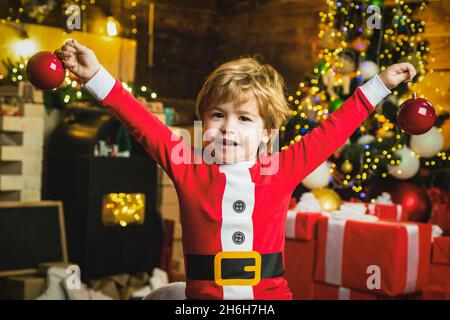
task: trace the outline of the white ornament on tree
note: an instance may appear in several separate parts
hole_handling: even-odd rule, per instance
[[[331,176],[329,170],[328,163],[329,162],[325,161],[311,173],[302,181],[302,184],[306,187],[310,189],[322,188],[327,186],[329,184],[330,178]]]
[[[364,80],[368,80],[370,79],[379,73],[379,69],[378,65],[375,62],[368,60],[367,61],[361,62],[359,68],[360,74],[363,79]]]
[[[357,144],[366,145],[371,143],[375,141],[375,137],[374,136],[369,134],[364,134],[366,135],[362,135],[357,141]]]
[[[442,134],[437,127],[432,127],[429,131],[421,135],[412,135],[410,143],[411,149],[415,151],[418,154],[423,157],[428,158],[432,157],[442,150],[444,143],[444,138]]]
[[[410,178],[416,175],[419,170],[420,166],[420,160],[416,156],[414,151],[405,146],[401,149],[394,153],[401,158],[401,163],[398,165],[388,165],[388,170],[390,174],[396,178],[401,180],[405,180]]]

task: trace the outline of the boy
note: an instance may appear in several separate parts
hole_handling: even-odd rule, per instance
[[[283,259],[286,216],[291,195],[297,185],[346,141],[381,100],[403,81],[410,81],[416,74],[413,65],[406,63],[393,65],[361,87],[336,111],[311,132],[285,150],[257,157],[258,147],[262,144],[270,144],[274,137],[263,129],[278,129],[290,112],[284,96],[284,84],[281,76],[270,66],[261,64],[250,58],[235,60],[218,67],[207,79],[197,98],[196,113],[201,118],[212,143],[205,148],[209,153],[204,161],[197,161],[185,141],[177,137],[173,140],[171,130],[153,115],[101,66],[92,50],[70,39],[62,48],[60,55],[65,66],[81,79],[83,86],[118,118],[173,180],[179,199],[187,280],[186,285],[186,298],[191,299],[292,299],[284,274]],[[178,155],[190,161],[179,161]],[[184,155],[179,155],[180,145]],[[272,168],[266,171],[268,162]]]

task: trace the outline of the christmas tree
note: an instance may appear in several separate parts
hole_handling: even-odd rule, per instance
[[[442,113],[442,108],[435,107],[438,117],[434,127],[424,135],[410,136],[399,127],[397,121],[397,114],[400,104],[410,97],[417,83],[423,80],[427,71],[427,61],[430,57],[429,46],[421,37],[425,27],[425,22],[415,18],[415,14],[426,9],[427,1],[390,1],[386,4],[381,0],[350,1],[344,0],[327,0],[328,12],[320,12],[320,46],[317,63],[314,69],[298,87],[295,93],[288,98],[294,108],[292,118],[282,129],[283,149],[287,148],[317,126],[342,105],[345,100],[353,94],[357,87],[363,84],[388,66],[400,62],[409,62],[414,65],[418,73],[413,83],[403,84],[396,88],[392,95],[379,104],[371,115],[339,150],[323,165],[315,170],[323,174],[312,173],[316,182],[307,184],[308,177],[302,184],[310,189],[327,186],[339,192],[344,197],[354,197],[360,200],[375,202],[375,197],[380,194],[385,186],[393,182],[398,184],[406,180],[419,186],[437,186],[448,188],[450,159],[443,150],[444,138],[439,128],[450,115]]]

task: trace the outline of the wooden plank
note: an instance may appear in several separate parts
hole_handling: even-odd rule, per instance
[[[40,201],[41,199],[41,191],[39,190],[35,190],[37,191],[31,191],[29,192],[25,191],[21,191],[20,194],[20,201]]]
[[[21,174],[26,175],[39,175],[39,177],[42,173],[43,167],[43,163],[41,159],[37,160],[29,159],[27,159],[21,162],[22,166],[21,170]]]
[[[42,179],[40,174],[38,175],[21,175],[23,183],[22,191],[31,192],[37,192],[41,190]]]
[[[0,116],[0,131],[6,131],[21,132],[25,131],[40,132],[44,132],[44,119],[36,117],[27,117],[5,116]]]
[[[161,190],[162,194],[162,198],[161,202],[162,206],[167,205],[177,205],[178,207],[178,199],[176,191],[177,190],[173,187],[167,186],[163,186]]]
[[[184,256],[183,251],[182,244],[181,240],[174,240],[173,245],[173,251],[172,255],[173,267],[174,271],[178,272],[183,273],[185,272],[184,263]]]
[[[178,223],[180,222],[180,210],[178,204],[175,205],[171,204],[163,204],[160,210],[161,214],[165,220],[166,219],[173,220]]]
[[[174,187],[173,181],[172,181],[168,175],[162,168],[160,165],[157,165],[158,175],[158,184],[161,186],[167,186]]]
[[[17,191],[23,189],[23,180],[21,175],[1,175],[0,178],[0,191]]]
[[[39,175],[42,173],[42,169],[43,165],[42,160],[26,159],[22,161],[0,161],[0,173],[4,175]]]
[[[174,240],[181,240],[182,238],[182,228],[180,223],[178,222],[175,223],[174,234]]]
[[[43,149],[40,147],[35,147],[25,146],[27,147],[19,146],[0,146],[0,161],[21,161],[27,159],[40,160],[43,156]]]
[[[24,146],[43,147],[44,143],[44,132],[23,132],[22,135],[22,146]]]
[[[1,161],[0,164],[0,173],[4,175],[18,175],[22,174],[22,163],[19,161]]]
[[[26,117],[38,117],[43,118],[45,115],[45,108],[43,104],[37,103],[23,103],[20,108],[22,115]]]
[[[21,101],[32,101],[35,103],[43,103],[43,91],[37,89],[30,83],[26,81],[21,81],[16,85],[6,85],[0,86],[0,96],[15,97],[20,98]]]
[[[0,145],[5,146],[3,145],[22,146],[26,146],[43,147],[44,143],[44,132],[28,132],[30,131],[22,132],[7,132],[3,131],[5,132],[0,132]]]
[[[36,192],[40,192],[41,188],[41,175],[0,175],[0,191],[15,191]]]
[[[35,191],[28,191],[30,192],[24,191],[0,191],[0,201],[40,201],[41,199],[41,192],[42,191],[39,190]]]
[[[11,201],[20,201],[20,191],[0,191],[0,202]]]

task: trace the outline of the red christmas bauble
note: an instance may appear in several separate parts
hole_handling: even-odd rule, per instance
[[[425,99],[421,98],[415,98],[415,97],[405,101],[400,107],[397,115],[398,119],[398,123],[401,128],[408,134],[413,135],[420,135],[425,133],[429,131],[433,126],[435,122],[436,118],[436,114],[434,109],[431,103]]]
[[[48,90],[56,88],[60,86],[64,80],[66,72],[61,60],[53,53],[48,51],[42,51],[33,55],[28,62],[26,69],[28,80],[36,87],[43,90]]]
[[[389,188],[388,191],[391,195],[393,202],[402,206],[402,210],[406,213],[409,221],[424,222],[428,222],[431,214],[431,201],[425,189],[413,183],[407,182],[400,182]]]

